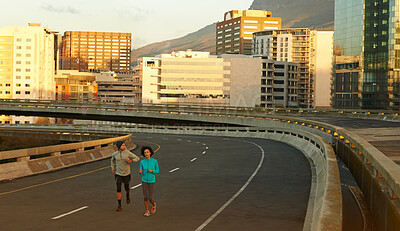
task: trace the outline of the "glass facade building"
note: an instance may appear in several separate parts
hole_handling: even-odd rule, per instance
[[[399,56],[400,58],[399,10],[400,0],[335,0],[335,7],[334,62],[334,71],[332,85],[332,103],[334,108],[390,109],[399,109],[399,73],[400,67]]]

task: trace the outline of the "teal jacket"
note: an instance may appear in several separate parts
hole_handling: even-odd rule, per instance
[[[155,174],[158,174],[159,172],[159,168],[158,163],[156,159],[151,158],[149,159],[145,159],[141,160],[140,165],[140,170],[144,170],[143,171],[140,175],[144,175],[142,177],[142,181],[148,183],[155,183]],[[152,168],[153,172],[149,172],[148,170]]]

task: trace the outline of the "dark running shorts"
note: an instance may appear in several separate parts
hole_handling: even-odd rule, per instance
[[[122,183],[124,183],[125,189],[129,188],[129,184],[131,177],[131,176],[132,175],[122,176],[115,174],[115,178],[117,187],[117,192],[121,192],[121,187]]]

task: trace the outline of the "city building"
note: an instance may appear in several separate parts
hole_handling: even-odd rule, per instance
[[[400,2],[396,0],[337,0],[335,1],[334,44],[334,72],[332,82],[332,102],[334,108],[390,109],[399,110],[400,106],[400,29],[399,14]]]
[[[157,57],[144,57],[139,59],[139,67],[141,70],[142,90],[142,103],[149,103],[184,104],[200,104],[223,105],[229,104],[228,94],[229,96],[229,70],[227,70],[227,63],[224,63],[224,60],[215,56],[211,56],[209,52],[192,52],[189,50],[185,52],[182,51],[170,54],[162,54]]]
[[[232,10],[224,14],[224,21],[217,23],[216,30],[216,54],[227,54],[225,53],[252,55],[252,34],[258,31],[274,29],[281,29],[281,18],[277,17],[272,17],[272,13],[270,11],[254,10]]]
[[[219,106],[254,107],[297,107],[298,63],[279,62],[260,57],[232,54],[227,54],[216,56],[206,52],[193,52],[189,50],[160,55],[156,57],[141,57],[137,68],[138,78],[141,83],[141,94],[143,103],[178,104]]]
[[[130,104],[137,103],[141,102],[140,97],[141,96],[139,79],[134,77],[134,73],[125,73],[103,72],[93,74],[96,76],[96,81],[98,85],[98,98],[99,102],[114,103],[121,103]]]
[[[76,70],[59,70],[55,76],[56,88],[56,92],[55,99],[58,100],[83,101],[92,102],[97,100],[97,89],[96,76],[89,72],[80,72]]]
[[[291,29],[269,30],[261,31],[253,33],[253,40],[252,53],[256,56],[262,55],[276,61],[294,62],[299,64],[299,70],[300,74],[298,84],[298,99],[299,107],[306,108],[326,108],[331,107],[330,98],[330,85],[332,73],[332,61],[333,31],[321,31],[311,30],[307,28],[289,28]]]
[[[65,70],[77,70],[81,71],[100,70],[108,70],[116,72],[130,72],[131,54],[131,33],[98,32],[74,31],[66,31],[63,36],[60,54],[61,55],[60,62],[60,69]]]
[[[29,26],[9,26],[0,29],[0,98],[7,99],[32,99],[53,100],[55,96],[55,83],[54,79],[55,67],[55,44],[57,44],[55,37],[56,32],[44,27],[37,23],[29,23]],[[8,116],[2,118],[2,123],[30,123],[34,122],[35,118],[19,117],[13,117],[15,120]]]
[[[271,108],[282,107],[286,108],[299,106],[298,101],[298,95],[299,69],[299,64],[297,63],[282,61],[275,61],[265,56],[262,56],[261,95],[261,101],[260,106],[264,108]]]

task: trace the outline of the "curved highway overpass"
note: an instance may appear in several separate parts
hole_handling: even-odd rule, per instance
[[[171,123],[180,125],[185,124],[229,125],[248,126],[256,128],[258,133],[269,133],[275,128],[281,128],[285,130],[272,132],[290,136],[295,131],[311,132],[322,137],[336,147],[337,154],[341,156],[352,172],[364,193],[377,221],[378,226],[384,230],[396,230],[400,228],[399,215],[400,176],[399,166],[385,156],[377,149],[354,133],[340,127],[325,123],[308,120],[304,118],[297,118],[271,114],[257,110],[232,108],[197,108],[169,106],[151,105],[135,107],[131,105],[117,105],[104,107],[100,105],[82,105],[70,103],[64,104],[56,102],[21,102],[11,101],[0,104],[0,112],[7,114],[36,115],[61,117],[62,114],[72,117],[81,118],[85,117],[106,120],[137,122],[152,124],[160,124]],[[398,113],[390,115],[390,119],[397,120]],[[388,115],[383,113],[378,115],[387,119]],[[247,133],[253,133],[253,129],[248,127]],[[181,130],[191,130],[186,128],[181,126]],[[297,134],[294,136],[303,138],[302,135]],[[370,112],[363,114],[368,117]],[[301,112],[296,112],[295,117]]]
[[[300,151],[286,144],[270,140],[242,138],[149,134],[135,134],[134,139],[138,145],[150,145],[157,151],[155,155],[160,164],[161,171],[157,178],[155,195],[158,205],[157,213],[148,218],[143,218],[144,209],[139,177],[136,173],[138,168],[138,163],[133,164],[133,175],[131,183],[133,199],[132,203],[127,206],[123,200],[123,212],[115,213],[116,204],[114,179],[110,171],[108,159],[56,172],[25,178],[9,183],[0,185],[0,204],[3,212],[0,221],[4,230],[109,230],[113,229],[162,230],[301,230],[304,224],[311,185],[311,170],[309,161]],[[17,192],[12,191],[18,189],[25,189]]]

